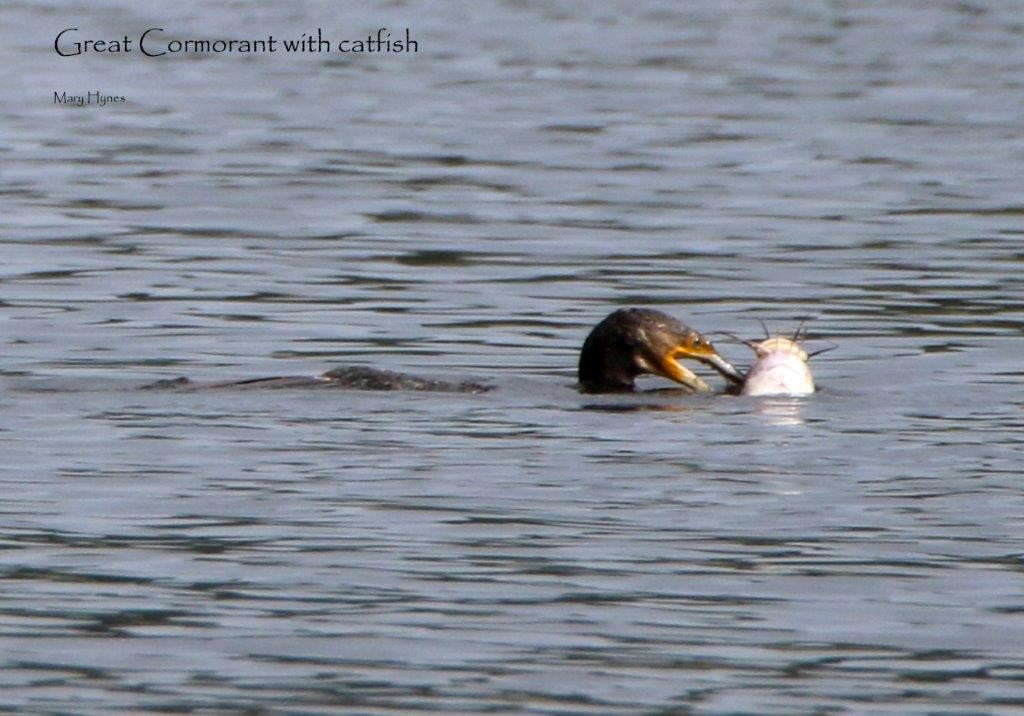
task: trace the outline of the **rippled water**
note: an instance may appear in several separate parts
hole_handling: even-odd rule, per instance
[[[1024,27],[1017,2],[822,2],[532,2],[394,3],[359,12],[333,3],[107,4],[105,8],[15,1],[0,11],[6,83],[0,143],[0,436],[3,525],[0,529],[0,708],[23,711],[197,710],[592,712],[1016,712],[1024,706],[1023,269],[1024,265]],[[839,346],[813,362],[822,391],[808,400],[683,396],[581,396],[573,388],[576,353],[589,327],[617,305],[655,305],[718,337],[719,350],[741,365],[750,351],[720,333],[757,337],[760,320],[785,331],[807,318],[812,347]],[[422,44],[418,56],[208,58],[56,57],[53,34],[74,24],[98,38],[160,25],[196,37],[311,31],[358,35],[378,26],[411,27]],[[443,378],[481,377],[497,387],[485,395],[288,390],[138,391],[140,384],[181,375],[207,381],[279,374],[314,375],[336,364],[370,365]],[[102,109],[53,106],[53,90],[124,93],[126,105]]]

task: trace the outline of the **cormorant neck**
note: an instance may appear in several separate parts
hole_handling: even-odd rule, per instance
[[[613,340],[603,340],[604,336],[592,334],[585,343],[580,354],[578,379],[583,389],[589,392],[627,392],[635,390],[634,380],[638,373],[630,350],[622,342]]]

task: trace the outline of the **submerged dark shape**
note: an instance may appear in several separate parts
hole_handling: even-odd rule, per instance
[[[387,370],[356,366],[347,366],[333,369],[315,377],[301,376],[286,376],[268,377],[236,381],[194,382],[185,377],[160,380],[142,387],[148,390],[170,390],[189,391],[220,388],[249,389],[329,388],[375,391],[403,391],[469,393],[483,393],[491,390],[491,386],[471,381],[453,382],[422,378]]]
[[[318,380],[326,382],[336,387],[366,390],[393,390],[439,392],[482,393],[491,390],[490,386],[471,381],[453,382],[421,378],[388,370],[359,367],[340,367],[322,374]]]
[[[699,377],[680,363],[680,359],[692,358],[711,366],[731,382],[742,383],[743,377],[739,371],[717,353],[711,342],[698,332],[661,311],[643,308],[628,308],[614,311],[597,325],[588,336],[581,350],[578,377],[582,389],[588,392],[618,392],[635,390],[635,378],[643,374],[653,374],[668,378],[694,390],[711,391],[710,387]]]

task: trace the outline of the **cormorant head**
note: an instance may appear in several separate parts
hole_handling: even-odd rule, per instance
[[[579,365],[579,381],[586,391],[626,391],[634,389],[634,379],[641,374],[652,374],[665,377],[698,391],[710,391],[711,387],[679,361],[683,359],[692,358],[711,366],[732,382],[740,383],[744,378],[730,363],[720,356],[710,342],[698,332],[661,311],[641,308],[615,310],[591,331],[582,348]]]

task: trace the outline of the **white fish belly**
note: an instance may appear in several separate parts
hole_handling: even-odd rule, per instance
[[[798,356],[791,353],[774,352],[758,359],[747,375],[741,393],[743,395],[757,396],[776,395],[808,395],[816,390],[809,366]]]

